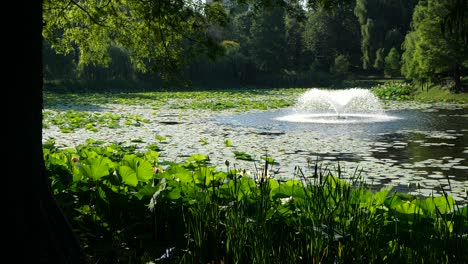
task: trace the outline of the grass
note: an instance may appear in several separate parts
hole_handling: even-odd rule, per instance
[[[414,100],[422,102],[430,103],[445,102],[453,103],[468,104],[468,92],[462,93],[458,93],[458,94],[450,92],[449,86],[437,85],[432,85],[427,88],[429,89],[416,88],[413,94]]]
[[[370,88],[378,98],[385,100],[406,101],[410,100],[415,102],[426,103],[445,103],[468,104],[468,92],[456,93],[450,92],[450,85],[432,84],[425,85],[424,87],[406,82],[401,79],[390,79],[388,80],[382,80],[378,83],[375,84]]]

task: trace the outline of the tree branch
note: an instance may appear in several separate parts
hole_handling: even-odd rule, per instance
[[[86,13],[91,20],[93,22],[98,25],[105,27],[109,27],[108,26],[103,24],[100,22],[91,14],[84,8],[76,2],[74,0],[70,0],[70,3],[74,4],[76,6],[81,10]]]

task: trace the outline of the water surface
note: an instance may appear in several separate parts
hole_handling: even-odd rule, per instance
[[[439,193],[446,191],[453,192],[459,201],[467,202],[468,176],[468,108],[450,107],[446,108],[389,110],[384,113],[390,118],[386,120],[372,121],[365,118],[349,120],[338,118],[332,112],[313,112],[322,118],[336,119],[332,122],[322,122],[318,120],[307,122],[297,122],[287,119],[299,112],[292,109],[287,109],[262,112],[243,113],[217,117],[212,120],[218,124],[235,128],[249,127],[269,135],[266,139],[275,144],[274,135],[281,135],[284,153],[288,155],[288,159],[283,160],[283,165],[287,166],[295,159],[308,157],[321,161],[340,161],[352,169],[359,165],[376,186],[391,183],[398,188],[410,191],[416,191],[413,186],[419,186],[419,192],[428,195],[432,192]],[[307,144],[312,140],[315,144]]]

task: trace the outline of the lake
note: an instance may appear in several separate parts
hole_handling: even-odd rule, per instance
[[[467,203],[468,175],[468,107],[448,106],[419,109],[398,109],[384,111],[389,118],[383,121],[372,121],[359,120],[352,122],[338,119],[333,123],[314,120],[310,122],[296,122],[284,121],[283,117],[297,114],[295,110],[290,109],[273,111],[244,113],[219,116],[211,120],[219,125],[230,126],[234,129],[249,127],[265,137],[263,143],[270,151],[270,155],[278,161],[279,172],[284,171],[290,176],[296,165],[302,164],[307,169],[304,160],[313,161],[333,169],[338,164],[348,170],[348,174],[355,174],[358,170],[375,189],[390,183],[398,190],[426,196],[433,194],[441,194],[445,191],[451,194],[461,203]],[[331,118],[322,114],[323,118]],[[283,154],[285,158],[278,157]]]

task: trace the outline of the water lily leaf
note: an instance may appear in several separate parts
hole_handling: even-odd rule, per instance
[[[289,180],[282,184],[280,184],[274,191],[270,192],[274,194],[272,196],[275,200],[277,199],[289,197],[304,199],[306,198],[306,191],[305,187],[301,181],[297,180]]]
[[[251,155],[244,152],[235,151],[233,152],[234,154],[236,159],[251,161],[254,160],[252,156]]]
[[[193,162],[202,163],[208,161],[209,161],[209,157],[205,155],[197,153],[195,154],[194,154],[186,160],[190,161],[188,162]]]
[[[403,205],[401,204],[407,203],[403,200],[398,196],[397,196],[395,192],[393,195],[389,197],[385,200],[385,204],[388,208],[393,209],[398,206]]]
[[[452,210],[455,203],[455,200],[450,196],[437,196],[439,197],[429,198],[427,199],[432,199],[432,201],[437,208],[441,214],[446,214],[450,212]]]
[[[231,140],[227,139],[224,141],[224,145],[228,147],[234,146],[233,145],[233,144]]]
[[[167,193],[166,197],[171,200],[176,200],[180,198],[181,196],[181,192],[180,188],[175,188],[173,189]]]
[[[146,185],[138,190],[138,191],[134,196],[141,200],[146,197],[152,197],[154,193],[160,189],[160,185],[154,186],[148,184]]]
[[[146,152],[145,155],[146,160],[147,160],[152,163],[155,164],[159,163],[158,162],[159,156],[159,152],[158,152],[154,150],[150,150]]]
[[[81,173],[86,177],[88,177],[94,180],[97,180],[105,176],[109,175],[109,170],[111,166],[112,168],[112,161],[108,158],[101,156],[99,156],[95,158],[89,158],[81,162],[80,169]]]
[[[378,206],[384,205],[385,202],[388,196],[390,191],[391,191],[392,187],[387,187],[383,188],[379,191],[372,195],[373,205]]]
[[[275,159],[269,156],[265,157],[262,157],[263,160],[268,164],[276,164],[276,163]]]
[[[136,171],[130,167],[125,165],[123,165],[118,168],[119,174],[122,178],[122,182],[131,186],[137,186],[138,182]]]
[[[123,163],[130,168],[135,171],[138,180],[144,182],[146,182],[153,178],[153,168],[150,162],[141,158],[140,158],[135,155],[125,155],[123,159]]]
[[[423,211],[420,207],[413,203],[408,203],[406,202],[404,203],[394,207],[395,211],[399,213],[406,214],[413,214],[424,215]]]
[[[268,186],[270,190],[270,197],[272,197],[272,195],[275,191],[276,193],[279,187],[279,184],[277,180],[273,179],[268,179],[267,184],[268,182]]]
[[[165,141],[167,138],[163,136],[160,135],[156,135],[155,138],[156,140],[161,141]]]

